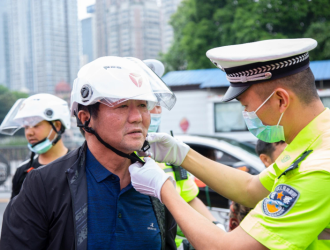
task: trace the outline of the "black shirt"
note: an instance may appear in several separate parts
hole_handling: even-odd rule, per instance
[[[29,171],[33,170],[31,169],[36,169],[43,165],[39,163],[39,157],[37,154],[32,160],[32,162],[31,163],[31,159],[29,159],[25,161],[18,167],[12,180],[12,192],[11,199],[13,198],[19,193],[22,186],[24,180]]]

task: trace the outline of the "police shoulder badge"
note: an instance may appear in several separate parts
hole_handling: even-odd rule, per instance
[[[285,184],[281,184],[277,186],[276,187],[274,191],[270,193],[269,198],[265,198],[262,203],[262,209],[265,215],[272,217],[279,217],[287,213],[294,205],[298,199],[300,194],[297,190],[290,186]]]

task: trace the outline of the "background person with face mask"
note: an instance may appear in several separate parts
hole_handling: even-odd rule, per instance
[[[157,163],[161,168],[176,181],[176,190],[185,201],[193,208],[208,219],[218,226],[224,229],[224,226],[219,222],[216,219],[210,212],[201,200],[197,196],[199,192],[198,186],[196,184],[193,176],[179,166],[174,166],[170,164],[162,163]],[[150,112],[151,120],[150,125],[148,129],[148,133],[153,133],[157,132],[161,123],[161,119],[162,107],[157,105]],[[155,59],[148,59],[143,61],[147,66],[157,74],[160,78],[163,76],[165,69],[164,65],[159,61]],[[177,247],[181,249],[185,249],[189,247],[189,243],[183,240],[184,235],[178,227],[178,235],[175,240]]]
[[[278,39],[216,48],[208,51],[207,55],[216,66],[225,71],[230,85],[222,101],[229,101],[236,98],[245,108],[243,115],[249,130],[259,139],[270,143],[284,140],[288,145],[272,165],[256,176],[244,172],[207,159],[191,149],[185,144],[167,135],[158,133],[147,135],[151,145],[149,153],[157,162],[169,162],[183,167],[220,194],[228,198],[253,209],[236,229],[227,233],[216,227],[190,207],[176,193],[172,183],[166,180],[160,189],[159,197],[172,214],[192,245],[197,249],[252,249],[256,250],[273,249],[297,249],[317,250],[330,249],[330,130],[330,110],[323,106],[316,89],[314,76],[309,66],[309,51],[317,47],[317,41],[305,37],[304,39]],[[159,190],[159,186],[154,185],[164,174],[153,160],[149,159],[143,167],[139,163],[131,164],[130,169],[132,181],[135,188],[141,192],[147,188]]]
[[[12,192],[11,199],[19,193],[24,179],[31,170],[36,169],[53,161],[66,154],[68,150],[63,143],[61,136],[65,130],[70,128],[70,113],[67,103],[63,100],[55,96],[48,94],[37,94],[25,99],[19,99],[14,105],[5,118],[0,127],[0,133],[10,135],[12,135],[21,128],[25,128],[25,136],[28,141],[28,147],[31,152],[30,159],[22,163],[17,169],[12,181]]]

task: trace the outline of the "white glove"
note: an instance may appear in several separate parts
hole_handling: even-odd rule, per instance
[[[129,166],[129,171],[131,176],[131,180],[132,184],[136,191],[140,192],[140,193],[158,198],[161,202],[161,189],[166,180],[169,179],[171,180],[174,186],[176,186],[176,182],[174,181],[173,177],[166,174],[158,165],[153,159],[146,157],[144,159],[146,163],[143,166],[141,163],[137,162]]]
[[[146,153],[156,161],[159,162],[170,163],[176,166],[180,166],[184,160],[190,148],[188,145],[177,139],[165,133],[149,133],[146,139],[150,145],[150,149]],[[138,154],[144,155],[140,153]]]

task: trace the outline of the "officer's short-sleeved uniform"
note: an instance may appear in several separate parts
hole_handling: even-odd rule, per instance
[[[313,250],[317,250],[330,249],[330,111],[327,109],[306,126],[286,148],[278,158],[275,163],[260,174],[260,180],[264,187],[271,192],[269,196],[258,203],[256,207],[247,216],[241,223],[241,227],[250,235],[269,249],[283,249],[298,250],[302,249]]]

